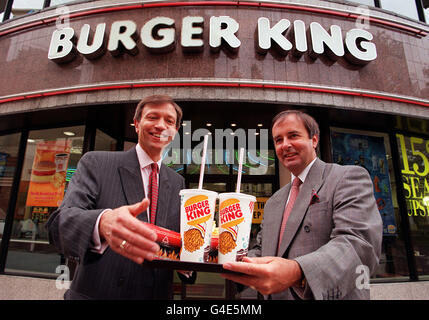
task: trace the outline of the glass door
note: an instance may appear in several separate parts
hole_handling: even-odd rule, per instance
[[[21,134],[17,133],[18,134],[13,134],[0,136],[0,241],[2,240],[4,231],[6,217],[9,204],[9,200],[11,195],[13,179],[15,172],[18,160],[18,154]]]
[[[18,196],[5,268],[6,272],[46,276],[56,276],[56,268],[64,262],[62,256],[57,251],[55,247],[49,243],[47,230],[45,225],[50,215],[60,204],[72,176],[82,155],[84,135],[84,126],[77,126],[34,131],[30,131],[26,149],[23,168],[19,186]]]

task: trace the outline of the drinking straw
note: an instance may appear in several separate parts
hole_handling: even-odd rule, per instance
[[[202,155],[200,171],[199,184],[199,189],[202,189],[203,185],[203,181],[206,158],[207,148],[208,139],[208,135],[205,135],[204,138],[203,154]]]
[[[244,154],[244,148],[240,148],[239,165],[238,172],[237,183],[236,192],[239,193],[240,193],[241,183],[242,170]]]

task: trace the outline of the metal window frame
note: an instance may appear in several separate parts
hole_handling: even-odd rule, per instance
[[[82,157],[86,152],[94,150],[96,127],[90,116],[88,116],[84,123],[80,122],[61,123],[54,126],[48,125],[36,126],[15,132],[16,133],[21,133],[18,151],[17,164],[13,178],[12,188],[9,199],[5,222],[4,230],[0,246],[0,274],[6,274],[21,275],[19,271],[11,273],[5,271],[7,259],[7,255],[9,250],[10,239],[12,235],[12,231],[15,213],[19,192],[19,187],[21,182],[21,178],[25,160],[25,155],[27,148],[27,142],[30,132],[36,130],[42,130],[60,128],[69,125],[81,125],[85,127]],[[74,265],[70,263],[71,273],[72,271],[71,278],[74,274]],[[27,272],[23,272],[22,276],[32,276]],[[62,257],[62,263],[66,263],[63,256]],[[8,134],[6,131],[1,134]],[[45,276],[37,276],[43,278]]]
[[[19,191],[20,179],[22,174],[25,158],[25,154],[27,145],[27,141],[29,134],[29,130],[22,130],[21,133],[18,152],[18,158],[17,164],[13,178],[13,181],[11,191],[9,198],[8,208],[6,214],[5,224],[1,242],[0,251],[0,274],[4,274],[10,239],[12,232],[13,223],[14,217]]]
[[[422,1],[424,0],[415,0],[418,16],[420,18],[416,21],[422,21],[420,22],[429,23],[426,20],[425,16]],[[14,0],[5,0],[7,1],[5,11],[2,22],[3,22],[10,19],[10,15],[11,13]],[[44,0],[43,7],[43,9],[49,8],[51,5],[51,0]],[[373,0],[374,2],[374,7],[379,8],[381,8],[381,5],[380,0]],[[85,2],[91,2],[95,0],[93,0],[88,0]]]

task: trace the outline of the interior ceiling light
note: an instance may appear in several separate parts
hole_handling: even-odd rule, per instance
[[[75,133],[70,131],[66,131],[62,133],[65,135],[68,136],[75,136]]]

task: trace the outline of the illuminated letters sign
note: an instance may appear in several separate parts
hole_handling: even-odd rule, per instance
[[[106,23],[96,25],[91,44],[89,42],[91,26],[86,24],[81,28],[76,47],[76,31],[70,27],[55,30],[52,35],[49,49],[48,58],[54,62],[61,63],[71,61],[78,53],[89,59],[98,58],[107,51],[116,56],[126,52],[132,55],[138,55],[138,39],[149,52],[163,53],[174,50],[178,41],[184,52],[199,52],[203,50],[204,43],[203,38],[204,18],[197,16],[187,16],[182,19],[182,27],[180,39],[176,41],[175,20],[167,17],[155,17],[144,23],[138,35],[138,28],[135,22],[130,20],[118,21],[113,22],[110,28],[110,34],[106,36]],[[373,37],[371,33],[362,29],[352,29],[344,34],[340,27],[333,24],[327,32],[318,22],[312,22],[307,29],[304,21],[298,20],[292,22],[287,19],[282,19],[273,25],[266,17],[260,17],[257,22],[257,34],[256,49],[258,53],[265,54],[272,49],[276,50],[283,55],[287,55],[290,51],[296,58],[307,52],[314,59],[325,53],[334,61],[342,57],[354,64],[367,64],[377,58],[376,45],[372,43]],[[241,42],[238,36],[239,24],[236,20],[228,16],[211,16],[209,23],[209,47],[212,52],[217,52],[223,47],[233,52],[238,52]]]

